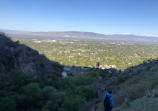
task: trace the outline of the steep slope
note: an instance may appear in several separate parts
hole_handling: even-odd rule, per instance
[[[39,53],[25,45],[20,44],[17,42],[13,42],[8,38],[2,34],[0,36],[0,111],[76,111],[80,105],[94,98],[95,98],[96,92],[95,90],[82,85],[89,84],[95,79],[91,76],[86,77],[78,76],[74,77],[60,78],[63,67],[59,64],[55,62],[48,60],[45,56],[37,54]]]
[[[3,34],[0,34],[0,72],[7,72],[13,69],[15,69],[33,77],[33,78],[42,77],[40,78],[47,77],[51,77],[54,75],[58,76],[59,78],[61,75],[62,69],[59,68],[63,67],[61,66],[57,63],[49,60],[43,55],[41,55],[36,51],[32,49],[25,45],[21,44],[18,42],[14,42],[12,41],[7,37]],[[56,69],[57,67],[58,69]]]
[[[144,97],[137,99],[131,102],[126,103],[117,108],[116,108],[112,111],[157,111],[158,107],[158,103],[157,105],[158,101],[158,98],[156,97],[148,97],[144,96]]]
[[[147,60],[143,63],[139,65],[127,68],[126,70],[122,72],[112,73],[111,77],[107,78],[102,78],[104,79],[103,81],[105,89],[112,89],[114,92],[113,97],[114,95],[115,105],[114,111],[146,111],[148,110],[153,111],[157,111],[157,107],[158,107],[157,103],[158,99],[158,59],[153,59],[155,60]],[[103,110],[102,97],[100,101],[100,102],[95,105],[94,106],[91,111],[101,111]]]

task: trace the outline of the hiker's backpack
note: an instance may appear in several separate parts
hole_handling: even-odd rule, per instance
[[[106,94],[106,97],[104,101],[104,107],[106,108],[110,108],[110,103],[111,105],[110,101],[110,97],[112,96],[107,96]]]

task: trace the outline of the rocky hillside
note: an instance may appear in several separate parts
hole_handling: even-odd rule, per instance
[[[109,77],[104,77],[101,83],[100,82],[100,86],[97,87],[96,84],[94,85],[100,92],[101,97],[100,98],[100,102],[96,103],[97,104],[92,106],[94,106],[91,111],[100,111],[104,110],[103,106],[102,101],[103,96],[105,93],[103,89],[109,89],[113,90],[114,93],[113,94],[115,102],[115,104],[114,111],[147,111],[151,109],[153,110],[151,111],[157,111],[158,105],[157,106],[158,96],[158,59],[150,59],[143,62],[143,63],[136,66],[130,67],[124,70],[125,71],[112,72]],[[143,105],[143,110],[142,108]]]
[[[18,42],[14,42],[10,39],[4,34],[0,34],[0,72],[7,72],[13,69],[17,70],[33,77],[33,78],[37,78],[38,76],[42,78],[47,77],[51,77],[54,75],[58,76],[59,77],[61,76],[62,68],[63,67],[59,64],[53,61],[48,60],[44,55],[40,55],[38,52],[38,51],[32,49],[25,45],[21,44],[17,41]]]
[[[7,37],[3,34],[0,34],[0,91],[0,111],[77,111],[79,106],[80,105],[87,102],[92,100],[96,96],[96,92],[94,89],[90,88],[84,86],[92,83],[95,79],[92,75],[86,76],[73,76],[64,78],[60,78],[62,73],[63,67],[59,64],[55,62],[49,60],[43,55],[41,55],[36,51],[32,49],[25,45],[21,44],[18,42],[14,42]]]

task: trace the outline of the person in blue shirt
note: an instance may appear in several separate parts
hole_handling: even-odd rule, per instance
[[[112,109],[114,105],[114,100],[111,94],[112,94],[112,91],[109,91],[109,92],[105,94],[103,100],[105,111],[112,111]]]

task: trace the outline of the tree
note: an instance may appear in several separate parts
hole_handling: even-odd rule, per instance
[[[99,68],[100,64],[100,62],[97,62],[96,65],[97,68]]]

